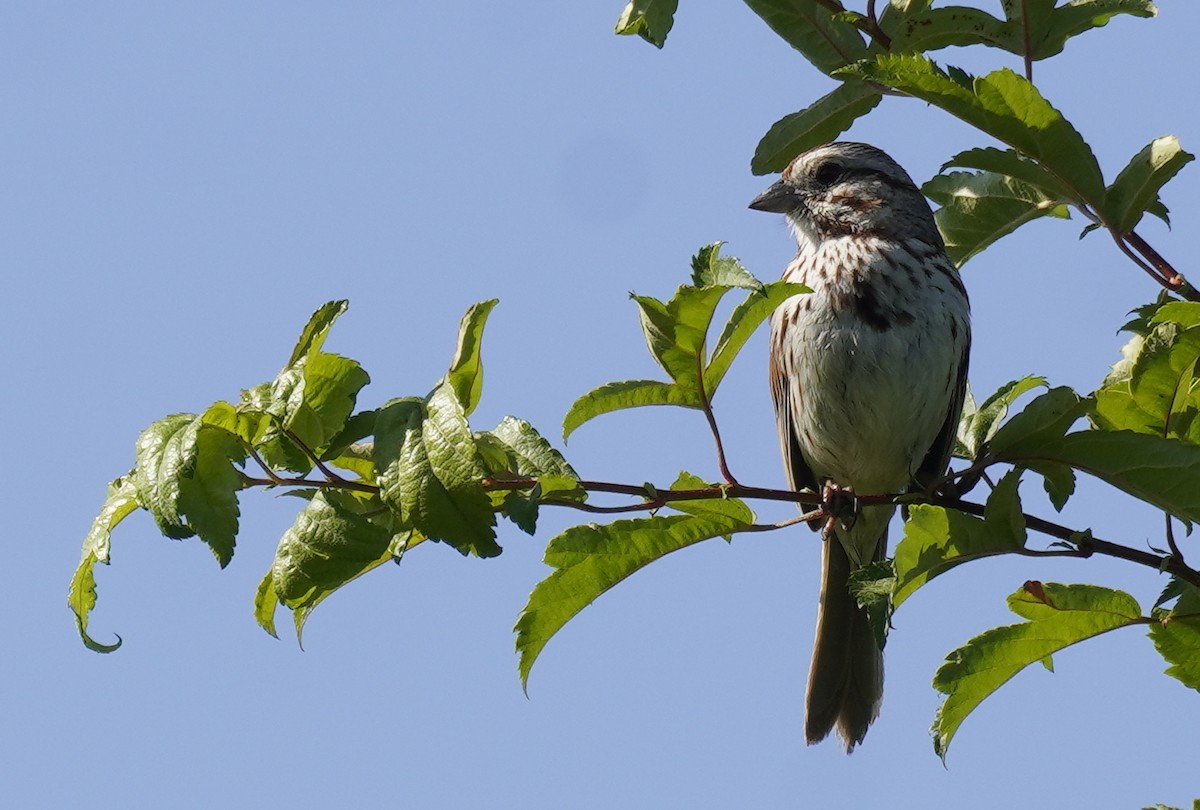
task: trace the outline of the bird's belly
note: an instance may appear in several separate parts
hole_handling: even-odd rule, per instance
[[[945,324],[919,318],[909,325],[896,323],[884,330],[870,328],[849,312],[826,312],[797,322],[801,338],[793,343],[793,379],[800,388],[796,432],[804,457],[818,478],[829,478],[862,494],[898,491],[907,486],[942,427],[956,380],[958,358],[950,355],[955,342],[936,333]]]

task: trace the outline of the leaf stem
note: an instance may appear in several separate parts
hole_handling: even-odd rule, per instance
[[[715,442],[719,470],[727,483],[734,485],[739,484],[729,469],[721,437],[706,386],[704,376],[705,372],[702,353],[697,354],[697,388],[702,409]]]

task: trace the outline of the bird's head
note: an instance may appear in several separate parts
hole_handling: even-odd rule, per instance
[[[941,242],[929,204],[906,172],[886,153],[870,145],[852,142],[834,142],[817,147],[796,157],[784,171],[779,180],[750,202],[751,209],[785,214],[799,237],[817,241],[852,234],[871,235],[894,240],[914,238],[940,246]]]

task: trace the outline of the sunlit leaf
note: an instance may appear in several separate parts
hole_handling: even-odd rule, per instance
[[[1072,200],[1082,200],[1095,205],[1103,203],[1104,185],[1099,166],[1091,149],[1078,132],[1041,94],[1028,80],[1008,69],[1002,69],[981,77],[972,77],[959,71],[951,75],[921,55],[881,55],[872,61],[863,61],[838,71],[838,75],[850,75],[900,90],[940,108],[1038,161],[1072,192]]]
[[[867,114],[878,105],[882,97],[878,91],[866,83],[855,81],[845,81],[832,91],[802,110],[788,115],[773,124],[760,141],[751,162],[751,171],[757,175],[780,172],[798,155],[812,148],[834,140],[859,118]]]
[[[499,300],[492,299],[471,306],[461,319],[456,348],[447,377],[466,415],[470,415],[478,403],[481,395],[483,382],[483,371],[481,359],[481,346],[483,331],[488,316]]]
[[[1109,187],[1105,198],[1104,211],[1118,233],[1128,233],[1137,225],[1142,216],[1158,199],[1158,193],[1186,164],[1194,160],[1194,155],[1183,150],[1175,136],[1165,136],[1155,140],[1134,156]]]
[[[115,526],[139,507],[136,494],[136,488],[130,476],[123,476],[110,484],[105,502],[93,523],[83,543],[81,559],[69,586],[68,604],[75,616],[78,631],[85,645],[93,651],[106,653],[115,651],[121,644],[120,636],[114,644],[105,644],[95,641],[88,633],[89,617],[97,602],[96,585],[94,577],[94,569],[97,564],[109,564],[111,532]]]
[[[1015,471],[1005,476],[989,497],[984,520],[959,511],[930,505],[913,505],[904,527],[904,536],[895,549],[893,564],[896,579],[893,603],[896,608],[927,582],[958,564],[979,558],[1012,552],[1024,546],[1026,535],[1017,488],[1020,473]]]
[[[746,0],[746,4],[768,24],[778,35],[804,55],[815,67],[826,73],[867,57],[868,51],[862,36],[852,25],[838,20],[828,7],[815,0]]]
[[[974,638],[950,654],[934,677],[934,687],[946,697],[938,711],[932,730],[935,750],[944,760],[950,742],[963,721],[980,703],[1021,670],[1033,663],[1046,662],[1051,655],[1073,644],[1117,628],[1142,621],[1141,608],[1132,597],[1123,592],[1091,585],[1063,585],[1030,581],[1008,598],[1009,607],[1027,622],[992,629]]]
[[[969,392],[958,428],[956,452],[962,457],[973,460],[977,457],[983,445],[992,438],[1007,415],[1009,407],[1023,394],[1035,388],[1047,386],[1046,380],[1038,376],[1027,376],[1003,385],[980,405],[976,406]]]
[[[584,423],[602,414],[635,407],[669,405],[696,408],[701,407],[701,401],[697,391],[685,389],[676,384],[651,380],[635,380],[606,384],[582,396],[573,404],[564,418],[563,435],[564,440]]]
[[[522,683],[526,685],[531,668],[548,641],[573,617],[603,593],[641,568],[670,553],[702,541],[730,534],[745,525],[746,521],[711,511],[702,515],[685,514],[616,521],[607,525],[589,524],[570,528],[550,541],[543,560],[556,570],[535,587],[516,625],[516,647],[520,657],[519,667]]]
[[[922,186],[923,193],[941,205],[934,215],[945,242],[947,252],[956,265],[960,266],[999,239],[1026,223],[1045,216],[1069,218],[1070,214],[1064,200],[1052,197],[1041,188],[1013,178],[988,172],[952,172],[936,176]]]
[[[622,35],[637,35],[658,48],[662,48],[669,32],[672,28],[678,0],[629,0],[616,24],[615,33]]]

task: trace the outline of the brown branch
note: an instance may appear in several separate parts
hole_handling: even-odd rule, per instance
[[[603,507],[565,500],[547,503],[592,512],[615,513],[619,512],[654,511],[675,501],[722,499],[730,497],[789,502],[813,506],[818,508],[790,521],[754,529],[758,531],[820,519],[826,516],[820,494],[734,485],[695,489],[661,489],[599,481],[579,481],[583,490],[644,498],[642,503]],[[1040,533],[1071,544],[1073,549],[1015,549],[1011,552],[1027,556],[1060,556],[1086,558],[1096,555],[1112,557],[1163,571],[1200,588],[1200,572],[1189,567],[1177,556],[1165,556],[1133,548],[1095,537],[1089,532],[1082,532],[1027,513],[1021,513],[1026,526]],[[899,502],[927,504],[960,511],[981,518],[985,515],[986,505],[934,494],[882,494],[857,496],[859,505],[895,504]],[[484,479],[483,487],[490,490],[516,490],[533,488],[538,481],[534,478]]]
[[[702,409],[715,443],[719,470],[727,483],[734,485],[738,483],[729,469],[720,433],[705,383],[702,356],[698,352],[697,357],[697,387]]]

